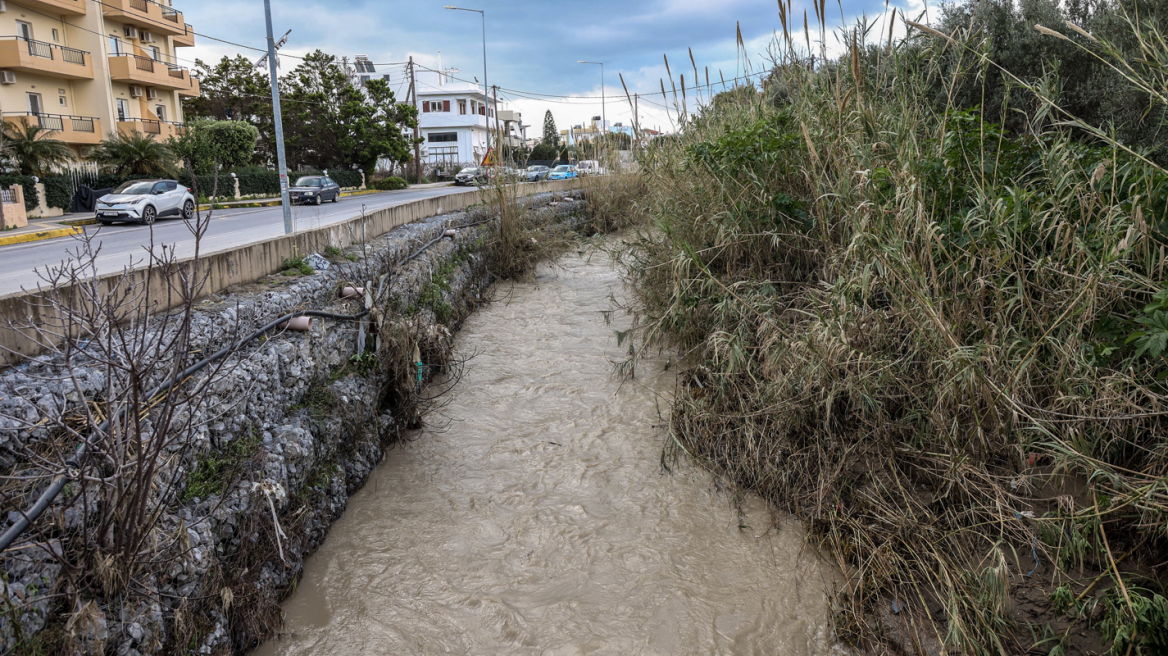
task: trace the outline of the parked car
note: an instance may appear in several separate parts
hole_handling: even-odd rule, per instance
[[[296,180],[295,184],[289,189],[290,200],[293,204],[304,203],[319,205],[326,200],[338,202],[340,194],[340,186],[333,180],[326,176],[302,176]]]
[[[579,177],[576,167],[569,165],[559,165],[551,170],[547,178],[549,180],[558,180],[573,179]]]
[[[503,169],[504,180],[509,183],[513,182],[517,182],[520,178],[520,171],[513,167],[508,166]]]
[[[528,167],[522,174],[521,179],[528,182],[539,182],[547,179],[551,169],[549,167],[540,165],[534,165]]]
[[[486,184],[488,181],[488,173],[486,169],[482,167],[468,167],[461,170],[455,177],[455,186],[462,186],[478,184]]]
[[[97,200],[95,207],[96,218],[102,225],[108,225],[116,221],[136,222],[147,225],[152,224],[158,217],[179,216],[188,220],[193,219],[195,215],[195,199],[188,189],[174,180],[135,180],[125,182]]]

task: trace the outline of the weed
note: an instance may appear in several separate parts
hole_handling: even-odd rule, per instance
[[[307,263],[302,256],[297,256],[290,258],[286,258],[283,260],[281,273],[286,276],[295,276],[310,275],[315,272],[312,266]]]
[[[341,257],[343,253],[340,248],[332,245],[327,245],[323,251],[323,255],[328,258],[337,258]]]
[[[224,451],[209,454],[187,475],[186,486],[182,499],[184,503],[196,498],[204,499],[214,494],[222,494],[238,466],[253,455],[260,447],[262,439],[253,429],[244,436],[237,437]]]

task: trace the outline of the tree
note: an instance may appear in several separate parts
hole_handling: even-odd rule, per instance
[[[259,133],[257,127],[242,121],[218,121],[203,119],[198,119],[188,124],[186,133],[179,139],[172,138],[169,143],[169,147],[180,161],[189,161],[195,174],[211,174],[216,163],[226,169],[247,164],[252,161]]]
[[[16,165],[20,174],[43,176],[50,172],[52,166],[66,163],[76,159],[75,153],[65,142],[51,138],[53,131],[44,129],[39,124],[30,124],[27,117],[21,117],[19,123],[5,122],[0,136],[6,154]]]
[[[558,146],[560,138],[554,118],[550,110],[546,110],[544,119],[542,143],[554,146]]]
[[[408,159],[412,141],[403,134],[403,129],[415,127],[417,119],[416,110],[411,106],[397,102],[388,82],[381,80],[370,80],[363,89],[355,86],[333,56],[318,50],[305,57],[283,82],[287,98],[284,117],[285,143],[288,160],[294,165],[306,165],[320,169],[358,167],[372,172],[381,157],[402,163]]]
[[[259,163],[274,161],[275,153],[274,124],[268,76],[245,57],[237,56],[233,59],[225,56],[213,67],[200,60],[196,60],[196,67],[199,73],[201,96],[184,100],[184,114],[189,119],[204,118],[222,121],[244,122],[252,125],[258,129],[258,137],[252,161]]]
[[[530,157],[531,160],[540,161],[552,161],[557,159],[560,152],[557,146],[542,141],[533,148]]]
[[[90,158],[117,175],[168,175],[173,172],[176,159],[174,153],[164,144],[155,140],[153,136],[136,131],[112,133],[94,151]]]

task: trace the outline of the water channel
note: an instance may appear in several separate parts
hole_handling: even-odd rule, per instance
[[[748,654],[817,655],[833,651],[825,600],[832,575],[803,544],[802,530],[793,522],[774,525],[761,501],[748,499],[739,511],[708,474],[685,463],[668,475],[659,464],[674,376],[665,356],[640,363],[635,380],[623,384],[612,375],[613,363],[625,357],[602,313],[625,291],[605,255],[573,254],[540,269],[535,283],[500,286],[496,300],[468,320],[457,338],[457,354],[469,357],[464,377],[425,428],[388,453],[309,562],[295,593],[285,604],[285,631],[254,652],[261,656],[381,654]]]

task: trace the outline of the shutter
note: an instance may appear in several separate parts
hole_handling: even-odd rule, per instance
[[[450,101],[448,100],[444,100],[443,102],[442,100],[443,106],[443,112],[450,112],[451,108],[450,107]]]
[[[429,106],[430,105],[429,101],[424,101],[423,104],[423,111],[424,113],[428,113],[430,111]]]

